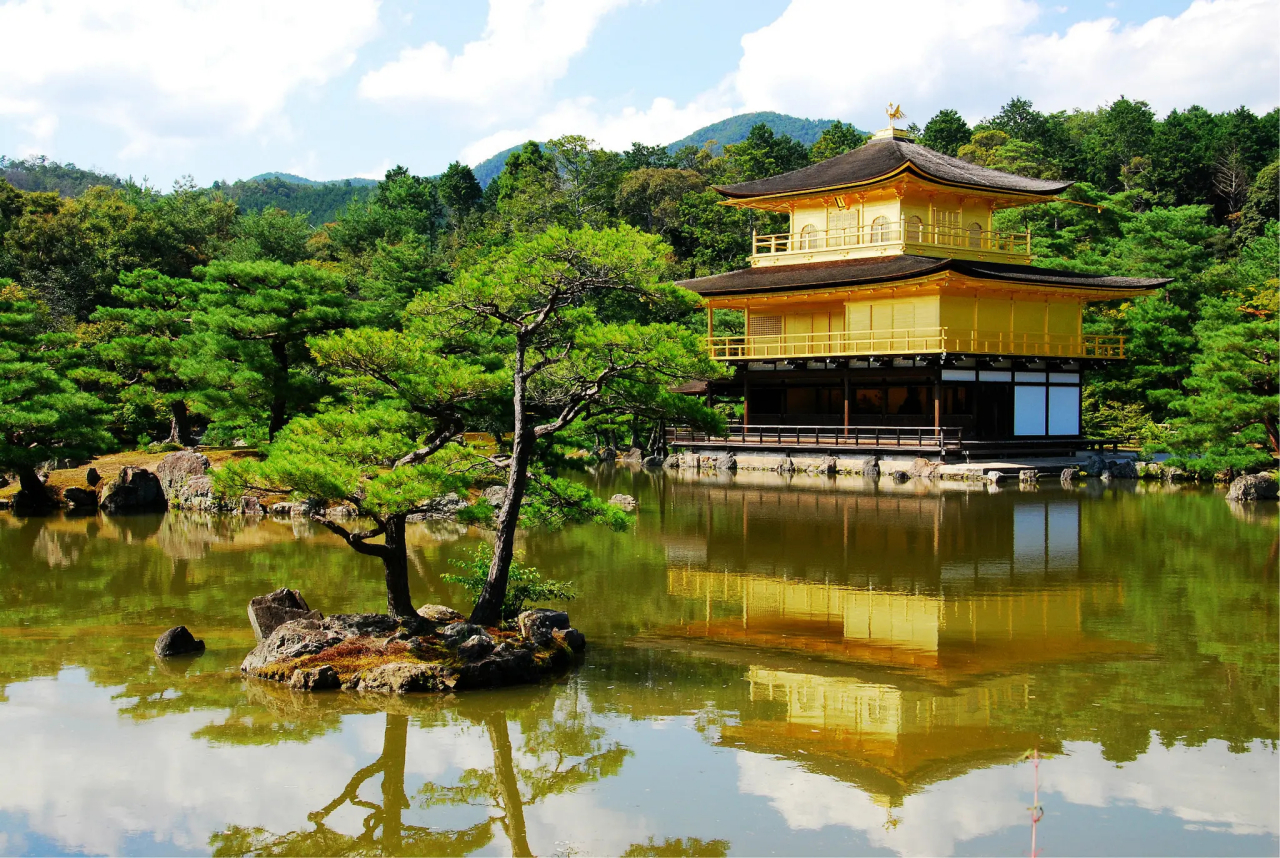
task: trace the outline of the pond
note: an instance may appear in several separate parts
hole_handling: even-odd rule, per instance
[[[249,597],[290,585],[325,613],[383,609],[380,568],[310,522],[187,514],[0,519],[0,853],[713,855],[924,854],[1276,855],[1280,844],[1277,523],[1274,509],[1231,508],[1219,493],[1133,484],[1001,491],[913,483],[878,490],[857,478],[756,475],[712,479],[615,469],[585,477],[601,495],[629,492],[641,502],[634,526],[622,533],[590,525],[523,535],[525,562],[578,587],[570,615],[590,640],[582,667],[540,687],[395,700],[340,692],[310,695],[241,677],[237,666],[254,641],[245,612]],[[457,524],[426,522],[411,533],[414,601],[463,605],[464,594],[438,577],[483,537]],[[150,649],[160,631],[182,622],[209,644],[205,655],[159,664]]]

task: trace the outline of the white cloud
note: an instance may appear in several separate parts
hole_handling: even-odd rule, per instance
[[[1145,99],[1161,112],[1195,103],[1218,111],[1244,104],[1258,111],[1276,106],[1280,59],[1275,40],[1280,8],[1273,0],[1198,0],[1176,17],[1159,16],[1139,25],[1123,26],[1113,18],[1079,22],[1062,34],[1040,35],[1029,31],[1043,10],[1030,0],[923,0],[913,5],[909,29],[902,28],[901,9],[891,4],[829,3],[818,0],[794,0],[776,21],[742,38],[743,54],[734,81],[744,110],[777,110],[812,117],[848,118],[874,124],[882,120],[881,106],[891,100],[904,102],[910,117],[922,123],[938,108],[953,107],[972,120],[994,113],[1012,95],[1028,96],[1042,110],[1094,107],[1123,95]],[[800,63],[779,60],[804,57]]]
[[[378,0],[277,0],[271,3],[231,0],[173,3],[162,0],[18,0],[0,6],[0,32],[5,33],[5,98],[0,100],[0,115],[37,113],[57,119],[84,118],[124,133],[127,153],[140,153],[262,131],[277,133],[288,127],[279,114],[289,96],[298,89],[323,83],[352,65],[356,49],[377,32]]]
[[[429,103],[467,107],[472,119],[535,108],[548,88],[567,73],[570,60],[585,49],[601,18],[626,0],[491,0],[486,27],[480,39],[469,43],[455,56],[435,41],[402,51],[398,59],[366,74],[359,83],[359,96],[375,101]]]
[[[699,100],[679,108],[672,99],[656,98],[646,110],[628,107],[614,113],[601,112],[592,98],[563,100],[531,123],[514,129],[504,129],[467,145],[460,154],[463,162],[474,165],[497,152],[530,139],[543,141],[567,134],[579,134],[594,140],[603,147],[620,151],[637,141],[652,145],[670,143],[707,124],[726,118],[735,112],[732,108],[713,99]]]

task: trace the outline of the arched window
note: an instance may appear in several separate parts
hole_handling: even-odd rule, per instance
[[[968,228],[968,244],[969,248],[980,249],[982,245],[983,226],[977,222],[972,222]]]
[[[923,226],[923,222],[921,218],[913,215],[908,218],[906,229],[906,240],[909,242],[919,242],[922,240]]]
[[[817,228],[812,224],[805,224],[800,232],[799,250],[815,250],[819,249],[819,241],[817,237]]]
[[[879,216],[874,218],[871,224],[870,239],[872,243],[880,243],[889,240],[888,228],[889,224],[888,218],[884,216]]]

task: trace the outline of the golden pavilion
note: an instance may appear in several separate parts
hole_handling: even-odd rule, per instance
[[[1081,446],[1081,371],[1125,357],[1123,337],[1084,334],[1081,314],[1086,303],[1146,295],[1169,280],[1093,275],[1033,266],[1031,234],[1000,232],[992,228],[995,211],[1051,201],[1072,182],[1029,178],[980,167],[921,146],[891,124],[861,147],[822,162],[774,177],[717,187],[726,204],[783,214],[790,220],[787,233],[753,236],[749,268],[682,282],[706,301],[710,353],[732,371],[732,378],[711,383],[708,394],[743,402],[743,418],[724,440],[751,445],[874,447],[908,449],[1070,450]],[[718,335],[713,326],[714,310],[740,310],[746,331],[739,335]]]

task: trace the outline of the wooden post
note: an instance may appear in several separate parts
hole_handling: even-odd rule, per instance
[[[743,421],[744,441],[746,428],[749,424],[749,377],[745,370],[743,373]]]
[[[850,411],[849,392],[850,394],[849,375],[846,367],[843,377],[843,410],[844,436],[848,435]]]
[[[941,369],[939,368],[935,377],[934,392],[934,425],[935,431],[940,430],[941,424]]]

